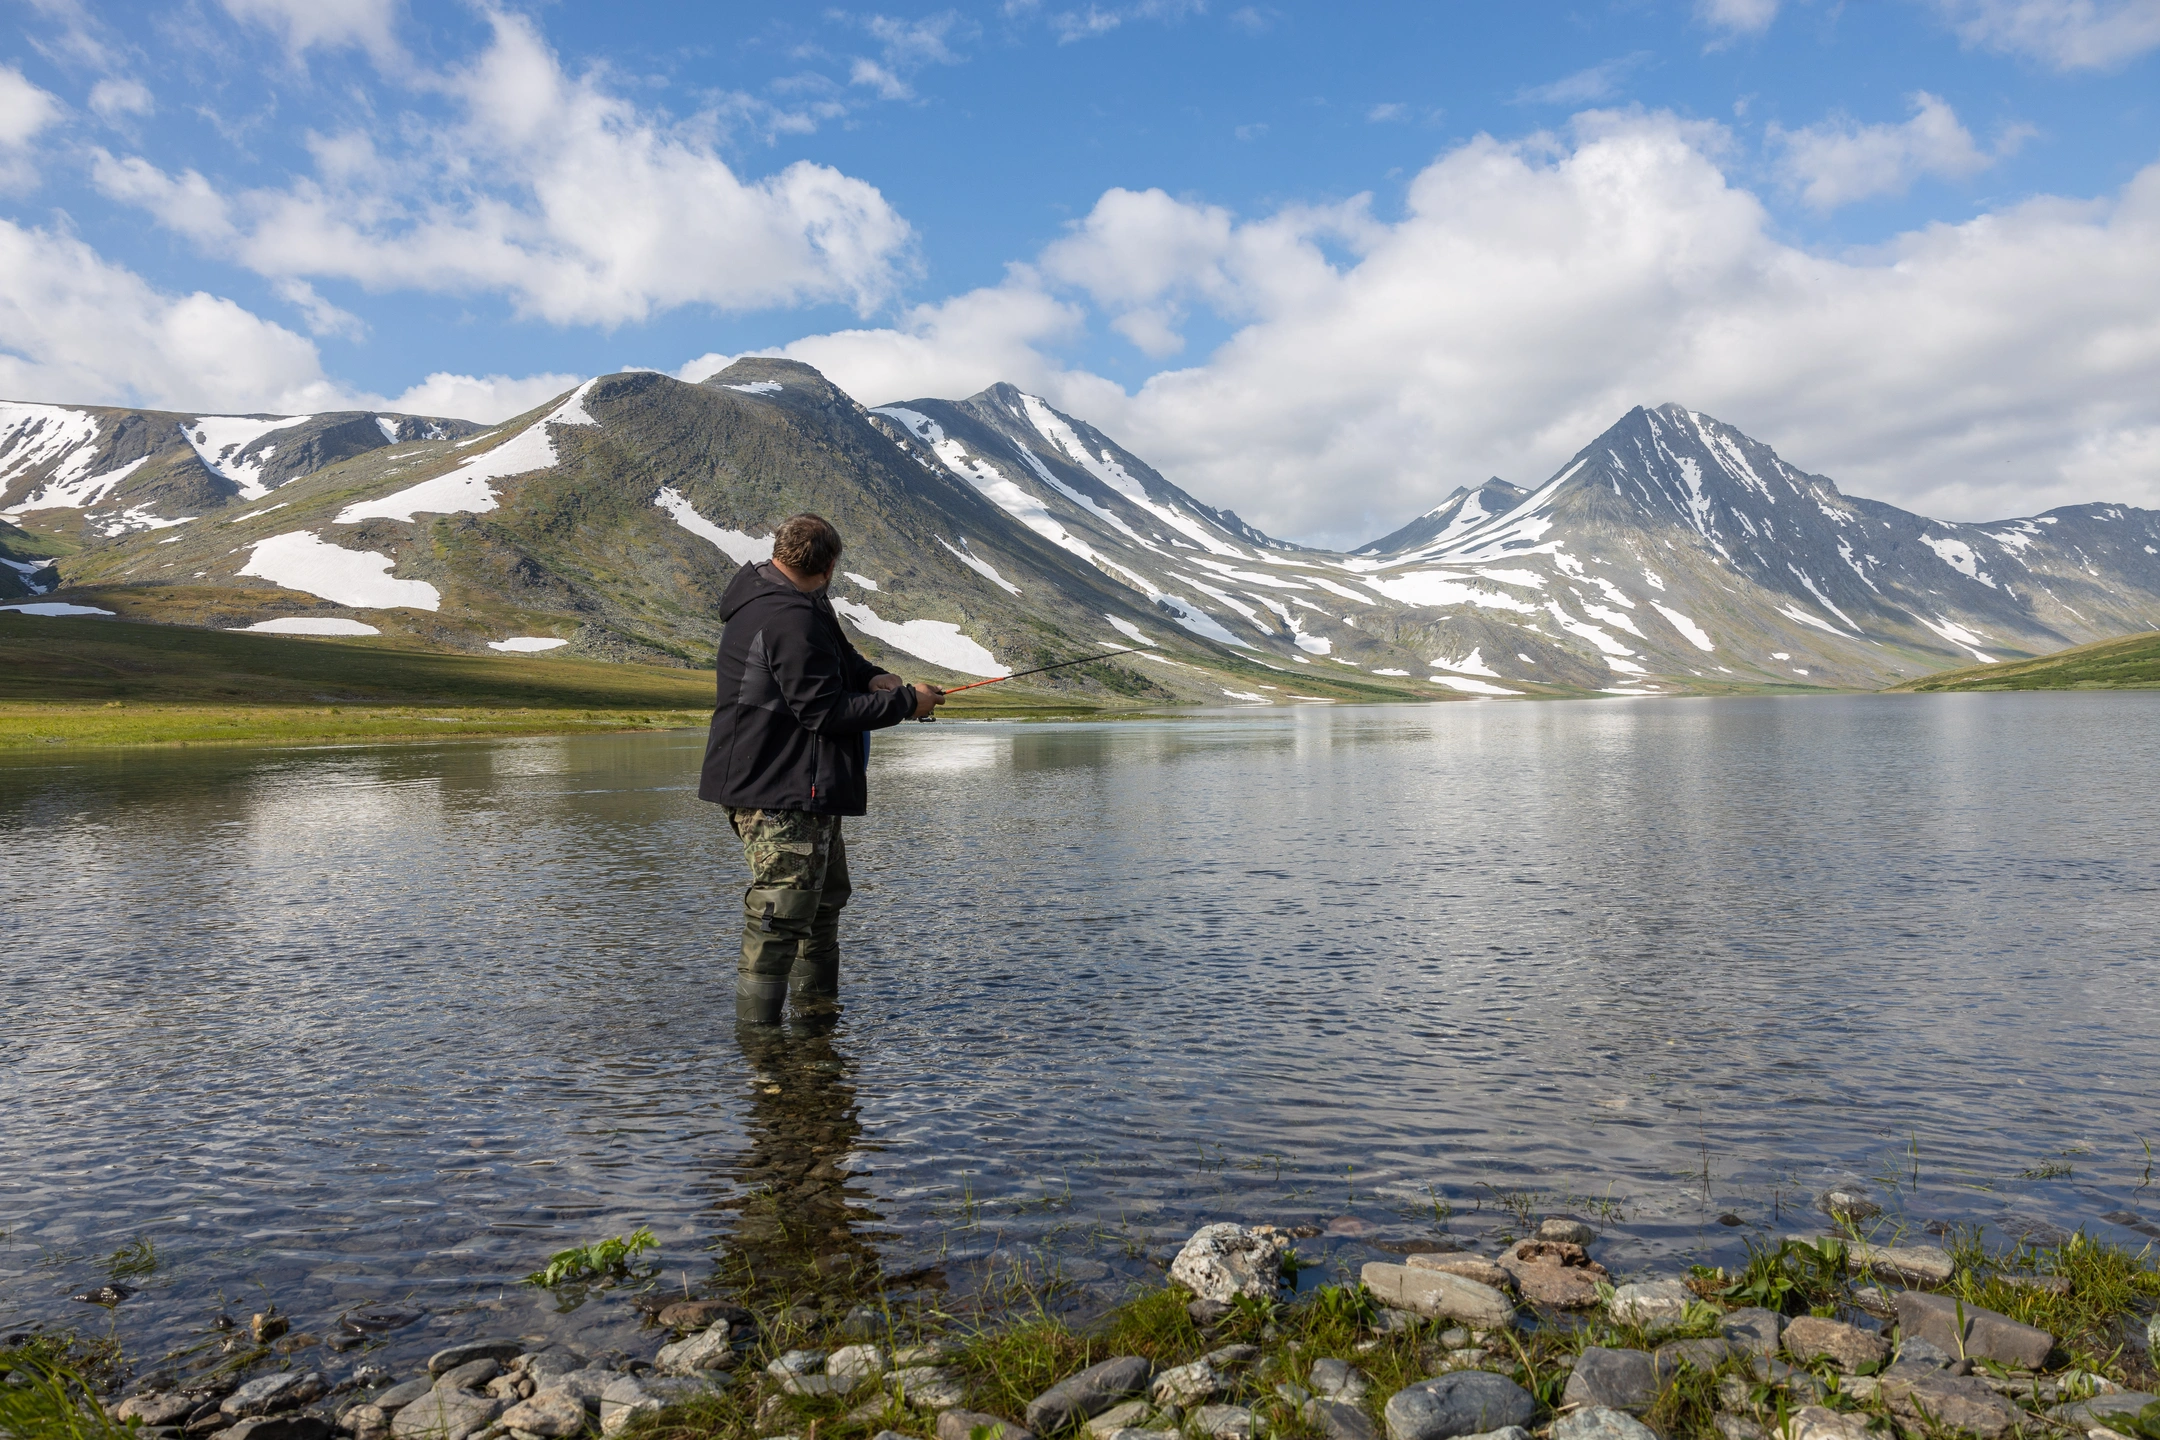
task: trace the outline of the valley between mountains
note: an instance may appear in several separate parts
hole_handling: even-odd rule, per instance
[[[1630,411],[1538,487],[1464,486],[1396,532],[1346,554],[1281,542],[1184,492],[1108,435],[1007,384],[968,397],[863,406],[803,364],[748,357],[701,384],[643,371],[597,377],[536,411],[492,428],[450,418],[375,414],[239,417],[0,403],[0,605],[58,617],[95,615],[274,634],[379,637],[381,644],[704,667],[719,636],[716,603],[737,565],[769,554],[771,526],[798,509],[828,514],[849,540],[833,600],[863,651],[901,673],[955,683],[1099,651],[1104,661],[1027,683],[1073,700],[1132,705],[1881,688],[1953,666],[2006,662],[2160,626],[2160,513],[2097,503],[1987,524],[1949,524],[1843,493],[1728,425],[1675,404]]]

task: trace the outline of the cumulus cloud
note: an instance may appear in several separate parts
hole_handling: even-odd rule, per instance
[[[1810,206],[1825,211],[1865,198],[1905,192],[1920,177],[1965,178],[1985,170],[2016,149],[2028,132],[2018,128],[2006,132],[1992,152],[1981,148],[1946,101],[1923,90],[1909,97],[1914,116],[1902,124],[1861,125],[1844,118],[1793,131],[1772,124],[1767,131],[1768,143],[1782,151],[1780,170]]]
[[[399,54],[394,34],[398,0],[221,0],[224,9],[236,19],[276,31],[290,54],[297,58],[312,48],[361,47],[384,61]]]
[[[2154,0],[1932,0],[1935,8],[1966,43],[2034,59],[2060,71],[2118,68],[2160,46],[2160,4]]]
[[[36,184],[36,171],[30,156],[30,146],[37,136],[60,118],[64,110],[56,98],[25,78],[17,68],[0,66],[0,189],[24,188]]]
[[[960,395],[1011,378],[1103,426],[1199,495],[1294,539],[1360,543],[1488,473],[1534,484],[1634,405],[1677,400],[1736,424],[1851,490],[1952,519],[1995,518],[2088,499],[2160,505],[2160,164],[2105,201],[2038,199],[1957,225],[1933,225],[1863,254],[1819,255],[1784,243],[1762,201],[1722,173],[1727,136],[1666,114],[1580,115],[1569,135],[1512,144],[1482,136],[1442,156],[1415,179],[1399,220],[1299,209],[1240,221],[1196,202],[1113,191],[1101,224],[1086,223],[1003,286],[915,312],[907,326],[810,338],[787,348],[870,403],[918,393]],[[1241,328],[1202,363],[1157,374],[1134,393],[1056,362],[1056,345],[1082,319],[1073,302],[1097,298],[1114,315],[1180,295],[1241,318]],[[1354,233],[1349,259],[1331,259],[1323,235]],[[1179,259],[1164,265],[1154,253],[1168,236]]]
[[[370,393],[325,375],[315,343],[220,296],[163,291],[72,235],[0,220],[0,334],[8,338],[0,357],[0,394],[12,399],[74,404],[108,404],[203,412],[306,413],[337,409],[401,410],[488,422],[512,416],[575,385],[581,377],[550,374],[522,377],[434,374],[396,398]]]
[[[492,42],[469,66],[426,80],[457,112],[447,124],[421,120],[311,138],[315,172],[285,186],[228,193],[194,171],[170,175],[140,157],[97,156],[92,179],[108,196],[142,206],[161,223],[268,277],[350,280],[370,289],[503,294],[521,314],[560,323],[618,325],[689,304],[736,310],[839,300],[866,312],[884,302],[913,267],[912,231],[873,185],[804,160],[760,181],[740,179],[718,153],[709,123],[667,123],[606,90],[597,76],[568,76],[529,20],[491,11]]]

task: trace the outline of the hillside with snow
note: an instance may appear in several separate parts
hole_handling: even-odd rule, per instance
[[[849,539],[834,603],[865,649],[900,670],[950,678],[991,676],[1091,650],[1133,652],[1055,682],[1148,703],[1710,692],[1776,687],[1874,688],[1958,664],[2013,658],[2160,626],[2160,515],[2100,504],[1984,525],[1951,525],[1851,496],[1728,426],[1675,405],[1632,411],[1533,491],[1496,479],[1457,489],[1397,531],[1345,555],[1284,543],[1189,495],[1110,437],[1015,387],[865,407],[795,362],[749,358],[699,385],[644,371],[601,377],[493,429],[445,418],[384,415],[190,416],[90,407],[0,405],[0,590],[19,606],[292,634],[380,635],[404,643],[704,665],[718,633],[717,600],[737,565],[769,554],[771,526],[800,508],[828,513]]]

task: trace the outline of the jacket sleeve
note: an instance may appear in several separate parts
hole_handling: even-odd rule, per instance
[[[867,693],[850,683],[856,666],[870,675],[880,673],[842,640],[837,647],[817,633],[818,627],[801,611],[794,612],[799,621],[786,626],[782,642],[771,647],[771,671],[793,716],[807,730],[831,737],[897,725],[914,711],[915,697],[906,686],[880,694]]]
[[[871,681],[880,675],[891,673],[864,658],[852,645],[843,638],[844,660],[843,668],[850,689],[868,689]]]

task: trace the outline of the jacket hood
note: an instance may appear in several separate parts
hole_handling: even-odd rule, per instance
[[[794,601],[815,606],[813,597],[797,588],[783,576],[763,562],[751,562],[742,566],[730,582],[720,602],[719,615],[723,624],[753,601],[763,599]]]

